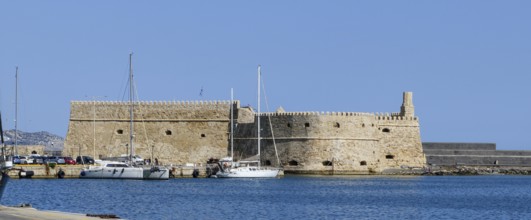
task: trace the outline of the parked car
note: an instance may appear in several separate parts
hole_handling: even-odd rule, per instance
[[[88,156],[77,156],[76,161],[77,164],[94,164],[94,159],[92,157]],[[84,159],[81,159],[82,158]]]
[[[64,157],[58,157],[57,160],[57,164],[66,164]]]
[[[26,156],[19,156],[17,155],[13,157],[13,163],[16,164],[26,164],[28,163],[27,158]]]
[[[47,157],[43,157],[44,164],[45,163],[50,163],[65,164],[64,159],[61,158],[57,156],[45,156]]]
[[[28,159],[28,164],[29,162],[30,164],[29,160],[33,161],[30,163],[36,164],[43,164],[44,162],[43,157],[39,156],[30,156],[30,159]]]
[[[75,165],[76,163],[76,161],[71,157],[64,157],[65,163],[66,164]]]
[[[55,161],[50,161],[52,158],[49,156],[42,156],[43,162],[45,164],[50,162],[54,162]]]

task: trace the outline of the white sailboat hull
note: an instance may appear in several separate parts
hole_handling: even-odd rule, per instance
[[[165,180],[169,179],[169,169],[164,167],[133,167],[126,164],[122,162],[110,161],[96,161],[97,165],[86,168],[82,170],[80,174],[80,178],[87,179],[138,179],[161,180]]]
[[[277,176],[280,170],[276,169],[268,169],[253,167],[239,167],[237,168],[228,169],[221,171],[220,171],[215,175],[219,178],[273,178]]]
[[[156,180],[168,180],[169,178],[169,174],[170,172],[168,168],[160,167],[153,167],[149,168],[143,168],[143,179]]]
[[[129,167],[120,167],[116,168],[106,167],[93,167],[81,170],[80,178],[104,179],[143,179],[144,175],[143,174],[143,168]]]

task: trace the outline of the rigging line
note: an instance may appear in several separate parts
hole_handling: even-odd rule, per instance
[[[126,83],[124,84],[122,84],[120,88],[120,90],[123,90],[123,93],[121,99],[118,100],[125,101],[125,98],[128,91],[129,83],[130,78],[129,75],[129,64],[127,64],[127,65],[124,71],[122,71],[126,74],[123,74],[124,76],[121,81]],[[117,97],[120,98],[120,96]],[[125,79],[127,80],[124,80]]]
[[[146,147],[149,148],[149,141],[147,133],[147,130],[145,124],[145,120],[143,116],[144,114],[142,108],[140,104],[137,104],[140,115],[140,120],[141,120],[144,133],[145,143],[146,143]],[[134,88],[134,95],[133,100],[135,100],[135,96],[137,101],[138,100],[139,100],[138,90],[137,92],[136,88],[137,86],[135,81],[133,81]],[[133,101],[134,104],[135,101]]]
[[[278,152],[274,135],[273,128],[271,121],[271,114],[268,114],[269,125],[270,127],[272,139],[274,147],[277,160],[277,163],[280,168],[281,165],[280,160],[278,154]],[[261,79],[262,84],[262,88],[265,100],[266,108],[267,111],[270,112],[268,104],[268,101],[265,88],[265,83],[263,79]],[[261,75],[260,76],[261,78]]]

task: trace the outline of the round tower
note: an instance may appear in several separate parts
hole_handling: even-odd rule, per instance
[[[402,103],[400,115],[402,116],[409,117],[414,117],[414,107],[412,99],[413,93],[411,92],[404,92],[403,95],[403,103]]]

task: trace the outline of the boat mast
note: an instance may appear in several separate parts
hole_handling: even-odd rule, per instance
[[[262,66],[258,65],[258,84],[257,101],[258,99],[257,108],[257,126],[258,132],[257,130],[258,135],[257,136],[258,156],[258,168],[260,168],[260,146],[261,139],[260,124],[260,87],[261,71],[261,67]]]
[[[15,125],[15,130],[14,151],[15,155],[18,155],[18,138],[17,140],[18,132],[18,94],[18,66],[16,66],[16,76],[15,74],[16,81],[15,104],[15,121],[14,119]]]
[[[234,161],[233,154],[233,145],[234,143],[233,138],[234,140],[233,131],[234,124],[233,120],[234,114],[234,109],[233,92],[233,88],[231,88],[231,94],[230,111],[230,121],[231,119],[230,128],[230,136],[231,144],[230,142],[231,148],[231,160]]]
[[[134,115],[133,111],[134,107],[133,98],[134,93],[133,92],[133,84],[134,86],[133,80],[132,61],[132,57],[133,53],[130,53],[129,60],[129,78],[130,86],[129,84],[130,89],[129,100],[130,122],[130,151],[129,160],[132,165],[133,154],[134,154],[133,150],[134,150],[133,144],[134,140],[134,134],[133,130],[134,128],[133,123]]]

